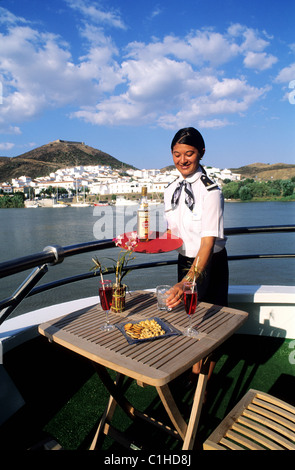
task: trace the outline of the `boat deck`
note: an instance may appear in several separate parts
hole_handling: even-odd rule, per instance
[[[21,356],[18,348],[6,354],[5,368],[17,385],[21,385],[20,390],[24,399],[29,401],[16,414],[0,428],[0,449],[25,449],[42,440],[45,435],[49,434],[66,450],[83,450],[88,448],[93,430],[100,419],[108,400],[108,394],[89,362],[57,345],[49,344],[45,338],[37,338],[21,346]],[[295,405],[294,389],[295,385],[295,341],[281,338],[234,334],[222,347],[213,375],[208,383],[207,399],[203,409],[196,441],[196,449],[201,448],[202,443],[228,412],[246,392],[250,388],[258,389],[272,394]],[[136,425],[118,408],[114,417],[116,427],[130,436],[136,447],[145,450],[181,450],[180,442],[148,426],[148,440],[137,442],[137,436],[142,434],[142,426],[139,434]],[[163,422],[169,424],[169,420],[153,387],[141,388],[138,394],[138,386],[135,381],[128,391],[127,397],[139,409],[148,413],[156,409]],[[193,398],[193,390],[185,388],[180,378],[173,383],[180,408],[186,417]],[[103,450],[122,451],[122,446],[106,436],[103,446]],[[235,350],[244,351],[244,354],[235,355]],[[19,366],[17,371],[14,366],[16,358]],[[40,353],[36,355],[36,344]]]

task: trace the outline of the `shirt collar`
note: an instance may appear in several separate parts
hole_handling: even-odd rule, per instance
[[[177,182],[181,182],[185,180],[186,181],[192,184],[193,183],[198,180],[201,176],[203,172],[202,171],[201,167],[199,166],[196,172],[189,176],[190,177],[184,178],[183,177],[179,171],[177,170],[179,174],[179,178],[178,178]]]

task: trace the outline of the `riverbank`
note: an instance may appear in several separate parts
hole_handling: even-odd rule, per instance
[[[254,197],[251,199],[246,200],[236,199],[225,199],[225,202],[242,203],[261,202],[295,202],[295,194],[291,196],[269,197]]]
[[[250,199],[245,200],[237,199],[225,199],[225,202],[234,203],[240,203],[263,202],[295,202],[295,194],[291,196],[262,197],[254,197]],[[0,196],[0,209],[22,208],[26,208],[34,206],[33,201],[31,206],[27,204],[27,206],[19,201],[15,201],[15,205],[12,200],[10,204],[1,204],[1,194]],[[93,207],[98,201],[95,196],[87,196],[87,202]],[[104,201],[105,201],[111,204],[112,200],[112,195],[104,197]],[[52,203],[51,205],[42,204],[38,204],[40,208],[45,207],[52,207]],[[135,196],[130,197],[123,195],[127,200],[136,200]],[[164,202],[163,198],[159,198],[159,204]],[[60,204],[67,204],[67,200],[63,200]]]

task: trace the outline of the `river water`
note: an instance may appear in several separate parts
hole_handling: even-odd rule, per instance
[[[110,207],[84,207],[21,209],[0,209],[0,262],[42,251],[45,246],[55,244],[64,246],[106,238],[111,238],[126,231],[136,229],[136,206],[114,208]],[[295,202],[252,202],[250,203],[225,203],[225,227],[236,227],[270,225],[284,225],[295,224]],[[295,273],[294,259],[260,259],[260,260],[230,261],[230,285],[242,284],[294,285]],[[227,244],[228,255],[248,254],[285,253],[294,252],[295,233],[265,234],[234,236],[229,237]],[[97,284],[98,280],[95,278],[59,288],[29,298],[17,309],[17,313],[22,313],[41,306],[97,294]],[[172,284],[176,282],[176,266],[158,268],[155,275],[155,269],[150,268],[144,271],[132,271],[125,279],[130,289],[152,288],[161,283]],[[40,283],[46,283],[59,278],[71,276],[83,272],[88,272],[92,264],[91,259],[95,253],[88,253],[67,259],[59,265],[52,267]],[[9,297],[29,273],[21,273],[15,276],[11,276],[0,281],[0,299]],[[151,207],[152,229],[164,231],[163,204]],[[152,255],[136,254],[135,263],[178,258],[176,252]],[[111,267],[113,263],[105,258],[117,258],[119,248],[96,253],[104,264]]]

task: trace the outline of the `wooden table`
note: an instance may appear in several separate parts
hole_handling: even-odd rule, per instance
[[[192,449],[194,442],[204,397],[208,373],[208,356],[229,337],[246,321],[248,314],[238,310],[204,303],[200,303],[193,318],[193,324],[198,325],[199,335],[197,340],[182,335],[172,336],[130,345],[123,334],[116,328],[109,332],[100,331],[99,327],[105,320],[105,314],[99,305],[82,309],[60,318],[39,325],[39,332],[50,340],[63,346],[93,361],[99,375],[110,394],[109,402],[90,448],[95,449],[104,434],[115,432],[110,423],[117,404],[121,406],[127,415],[133,418],[142,418],[162,428],[161,423],[134,408],[124,396],[126,389],[126,383],[130,384],[134,378],[139,384],[147,384],[155,387],[175,429],[164,426],[166,431],[183,440],[183,450]],[[146,291],[137,291],[127,295],[125,312],[119,314],[110,312],[110,322],[119,323],[127,318],[133,321],[145,319],[156,316],[161,319],[168,322],[181,331],[187,326],[188,318],[182,305],[169,312],[158,310],[155,293]],[[188,423],[183,419],[170,390],[169,383],[201,359],[203,364],[196,389]],[[108,373],[107,368],[118,372],[114,382]]]

